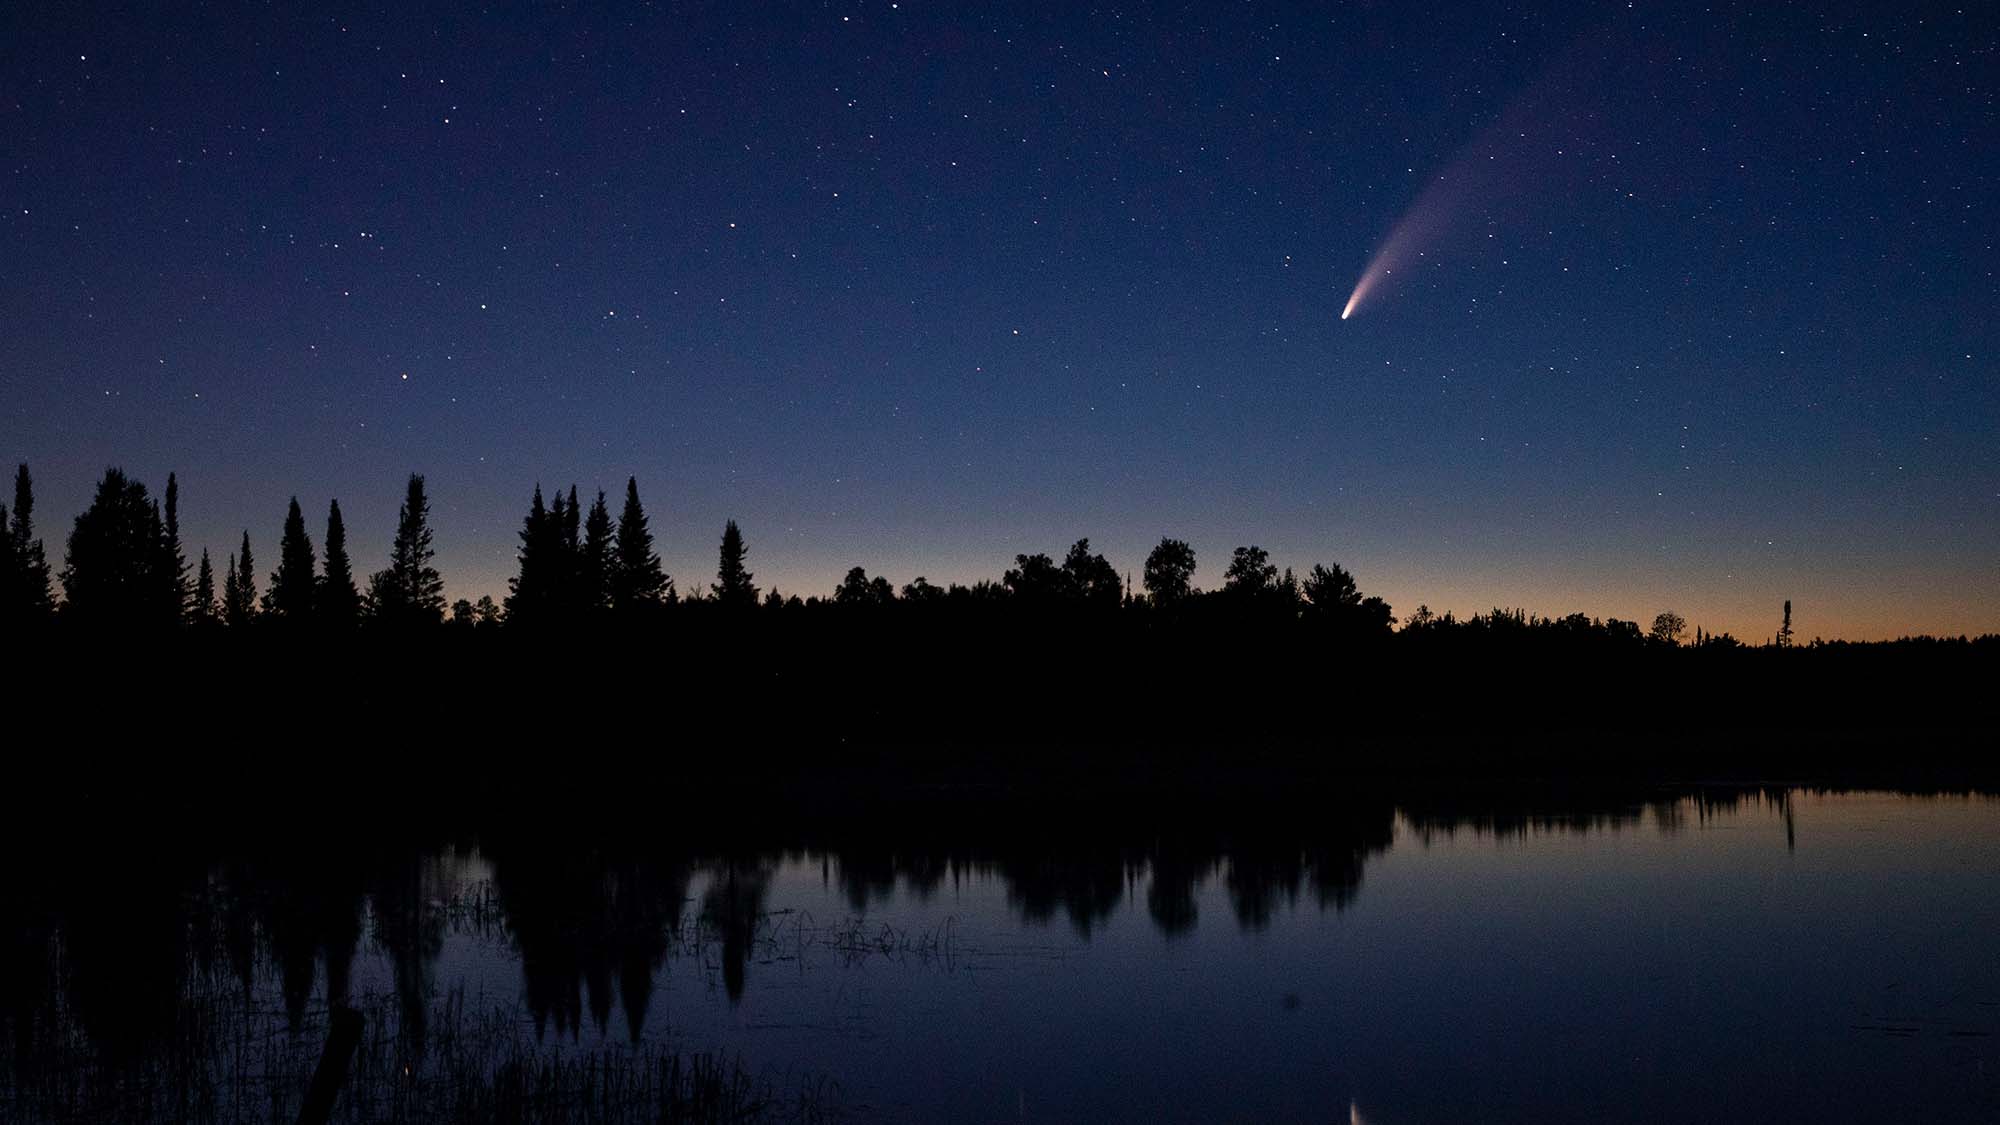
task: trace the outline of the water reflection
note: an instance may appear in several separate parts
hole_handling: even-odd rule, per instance
[[[1422,846],[1464,835],[1505,840],[1538,835],[1654,831],[1667,837],[1746,810],[1782,817],[1787,846],[1796,846],[1792,792],[1779,787],[1493,800],[1460,793],[1288,803],[1237,811],[1183,804],[1027,818],[1010,807],[934,811],[921,820],[786,825],[761,845],[744,829],[653,838],[643,822],[612,833],[512,827],[445,841],[377,841],[362,849],[269,844],[247,854],[209,854],[169,845],[117,851],[87,841],[67,850],[14,851],[0,901],[0,1032],[11,1060],[0,1089],[16,1099],[51,1083],[47,1072],[81,1041],[98,1067],[154,1066],[200,1040],[201,1004],[275,993],[290,1035],[316,1035],[327,1006],[349,1002],[357,955],[378,950],[391,969],[397,1059],[422,1061],[429,1047],[440,953],[455,932],[503,942],[518,961],[521,1000],[537,1037],[575,1041],[588,1029],[605,1038],[618,1008],[627,1042],[641,1044],[663,973],[714,970],[733,1004],[773,937],[773,895],[780,871],[815,867],[857,915],[904,895],[921,902],[971,879],[996,882],[1012,915],[1031,926],[1064,924],[1086,941],[1124,910],[1138,910],[1170,942],[1217,923],[1255,934],[1290,909],[1342,912],[1362,893],[1365,869],[1403,833]],[[1233,917],[1222,923],[1201,914],[1206,889],[1219,887]]]

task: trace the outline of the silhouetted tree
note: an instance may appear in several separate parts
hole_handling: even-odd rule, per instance
[[[507,616],[510,623],[520,625],[542,625],[551,617],[555,578],[556,528],[545,505],[541,489],[537,483],[519,538],[520,544],[517,554],[517,573],[509,581],[509,593],[505,600]]]
[[[171,588],[162,566],[164,534],[157,505],[149,499],[143,483],[127,479],[121,470],[114,468],[106,472],[88,509],[77,517],[69,541],[62,578],[66,601],[64,618],[91,627],[152,628],[174,624],[173,607],[162,596],[162,590]]]
[[[1190,545],[1180,540],[1163,537],[1159,544],[1148,554],[1144,564],[1143,583],[1154,604],[1164,606],[1176,604],[1187,598],[1192,592],[1191,579],[1196,567],[1195,553]]]
[[[1358,629],[1363,632],[1375,634],[1386,634],[1392,631],[1396,621],[1389,603],[1377,596],[1364,597],[1357,610],[1356,619]]]
[[[1791,602],[1788,598],[1783,604],[1783,622],[1776,639],[1776,646],[1780,648],[1787,648],[1792,645],[1793,633],[1791,622],[1792,612]]]
[[[490,596],[482,595],[474,605],[476,624],[482,628],[494,627],[500,624],[502,617],[501,611]]]
[[[398,528],[392,546],[390,567],[370,578],[370,601],[374,618],[381,623],[396,626],[425,626],[438,624],[444,611],[443,584],[439,573],[432,564],[434,554],[423,475],[412,473],[408,482],[406,498],[399,511]]]
[[[1353,576],[1338,564],[1330,566],[1315,565],[1304,581],[1301,592],[1315,614],[1330,617],[1351,617],[1361,604],[1362,598]]]
[[[1272,593],[1277,589],[1278,568],[1269,562],[1268,552],[1254,545],[1236,548],[1225,574],[1224,592],[1236,595],[1257,596]]]
[[[850,605],[860,605],[869,603],[872,599],[868,579],[864,568],[855,565],[847,574],[839,586],[835,589],[833,599],[837,604]]]
[[[1684,633],[1686,625],[1685,619],[1669,609],[1655,616],[1649,635],[1655,642],[1671,646],[1678,645],[1680,636]]]
[[[613,529],[604,494],[600,489],[584,523],[584,532],[578,570],[579,595],[582,607],[587,617],[601,617],[611,606],[613,573],[615,565],[613,550]]]
[[[448,624],[454,627],[471,628],[476,624],[475,610],[472,602],[468,599],[462,597],[452,602]]]
[[[189,620],[194,627],[205,629],[214,626],[218,620],[219,608],[216,603],[216,590],[208,551],[204,547],[200,559],[190,607]]]
[[[580,582],[581,556],[580,530],[581,516],[574,483],[566,500],[559,495],[552,515],[558,528],[560,544],[556,603],[564,619],[573,622],[580,616],[584,603]]]
[[[45,622],[53,612],[53,599],[50,587],[51,574],[42,541],[34,535],[32,519],[34,504],[31,476],[27,464],[18,465],[14,483],[12,511],[0,505],[0,622],[11,626]]]
[[[1104,556],[1090,553],[1088,538],[1081,538],[1072,545],[1062,566],[1066,579],[1066,593],[1089,604],[1113,608],[1121,604],[1123,595],[1122,582],[1116,571]]]
[[[233,556],[229,573],[225,579],[224,618],[228,626],[237,627],[249,624],[256,615],[257,601],[254,564],[249,538],[245,530],[238,555]]]
[[[623,617],[649,611],[664,601],[673,601],[673,582],[663,572],[660,559],[653,549],[653,540],[637,489],[635,477],[630,477],[617,529],[615,557],[611,573],[611,600],[613,611]]]
[[[921,604],[929,604],[943,601],[948,596],[945,589],[929,583],[925,576],[919,575],[901,589],[902,601]]]
[[[318,619],[332,629],[349,629],[358,621],[360,614],[360,594],[356,586],[345,542],[344,522],[336,499],[330,502],[324,546],[323,572],[315,592],[314,611]]]
[[[263,610],[273,621],[292,626],[302,626],[310,621],[313,610],[316,558],[305,528],[302,511],[294,496],[290,501],[281,536],[279,565],[271,575],[271,585],[263,600]]]
[[[177,624],[185,620],[189,592],[187,579],[188,567],[180,540],[178,522],[178,489],[176,473],[170,472],[164,496],[164,537],[161,562],[163,583],[162,593],[173,622]]]
[[[1069,574],[1056,565],[1049,555],[1038,553],[1033,555],[1017,554],[1015,567],[1003,572],[1002,583],[1012,597],[1030,605],[1042,605],[1060,601],[1070,593],[1071,581]]]
[[[747,550],[741,534],[734,520],[728,520],[723,534],[719,554],[718,581],[711,587],[715,598],[724,605],[748,608],[756,605],[757,589],[752,583],[752,574],[746,567]]]

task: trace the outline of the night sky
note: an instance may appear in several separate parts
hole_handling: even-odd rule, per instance
[[[502,595],[532,486],[617,490],[637,475],[667,567],[684,588],[711,580],[724,519],[742,524],[759,585],[822,594],[854,563],[897,581],[996,578],[1017,552],[1060,552],[1081,535],[1131,574],[1163,533],[1190,540],[1211,588],[1234,545],[1260,543],[1283,566],[1338,560],[1398,612],[1512,606],[1649,620],[1661,609],[1762,642],[1790,597],[1801,638],[2000,630],[2000,219],[2000,15],[1986,4],[1774,9],[1767,5],[1204,4],[1119,8],[918,2],[424,11],[19,3],[0,8],[0,456],[32,465],[52,557],[103,468],[118,463],[156,490],[179,471],[184,540],[223,559],[246,524],[267,568],[294,492],[319,532],[329,496],[341,500],[358,571],[383,566],[406,473],[426,473],[448,596]],[[1365,297],[1340,315],[1384,245]]]

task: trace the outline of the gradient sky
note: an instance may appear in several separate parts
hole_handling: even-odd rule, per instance
[[[1855,5],[1847,13],[1759,5],[1209,4],[1120,8],[873,2],[417,11],[16,4],[0,9],[0,455],[32,465],[52,556],[108,463],[158,487],[179,471],[185,540],[222,560],[246,525],[267,565],[291,494],[319,520],[339,497],[359,571],[383,565],[406,472],[427,473],[448,595],[502,594],[532,486],[617,490],[636,473],[668,568],[683,586],[711,580],[723,520],[742,523],[758,584],[822,594],[856,562],[895,581],[995,578],[1017,552],[1059,552],[1080,535],[1132,574],[1163,533],[1192,541],[1211,587],[1235,544],[1259,543],[1285,566],[1337,559],[1398,610],[1514,606],[1649,620],[1660,609],[1762,641],[1790,597],[1801,637],[2000,631],[2000,221],[2000,19],[1987,6]],[[1364,268],[1421,197],[1406,261],[1344,322],[1338,317]]]

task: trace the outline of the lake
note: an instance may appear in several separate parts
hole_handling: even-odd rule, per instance
[[[740,822],[705,847],[639,819],[612,836],[524,826],[420,845],[386,842],[335,856],[278,841],[234,855],[103,845],[63,859],[13,850],[0,1086],[10,1121],[77,1115],[245,1120],[293,1113],[326,1034],[329,994],[362,1009],[370,1029],[336,1118],[452,1113],[470,1074],[535,1060],[593,1060],[620,1074],[696,1055],[731,1070],[765,1115],[904,1120],[1337,1120],[1374,1122],[1718,1119],[2000,1121],[2000,800],[1765,787],[1600,794],[1412,795],[1291,803],[1205,822],[1182,807],[1151,818],[1064,805],[1041,816],[934,818],[907,837],[890,824],[846,832]],[[569,1102],[563,1115],[618,1114]]]

